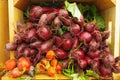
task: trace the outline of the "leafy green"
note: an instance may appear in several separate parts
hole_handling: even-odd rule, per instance
[[[64,34],[65,31],[70,31],[70,28],[65,26],[66,25],[62,25],[61,28],[60,27],[57,31],[57,34],[60,36]]]
[[[68,65],[68,68],[67,69],[63,69],[63,71],[62,71],[64,75],[65,75],[72,79],[73,80],[91,80],[90,76],[91,77],[95,77],[93,78],[99,79],[99,75],[95,72],[91,70],[87,70],[84,72],[82,72],[79,76],[78,71],[77,73],[75,69],[77,69],[73,64],[75,63],[73,62],[75,61],[71,60]]]
[[[25,12],[24,11],[24,16],[27,18],[29,18],[29,12],[30,8],[29,6]]]
[[[105,21],[102,17],[98,15],[99,16],[94,17],[96,18],[96,23],[98,27],[101,31],[104,31],[105,29]]]
[[[75,69],[74,65],[74,61],[72,60],[71,60],[68,65],[68,68],[67,69],[63,69],[62,71],[64,75],[69,76],[67,77],[72,78],[71,74],[74,74],[76,70],[73,69]]]
[[[86,70],[86,75],[88,76],[95,77],[93,78],[99,79],[99,75],[95,72],[91,70]]]
[[[60,27],[57,31],[57,33],[59,36],[63,35],[64,32],[63,31]]]
[[[31,80],[32,78],[28,76],[29,77],[22,78],[20,77],[15,80]]]
[[[97,10],[96,6],[92,5],[84,4],[79,3],[78,6],[79,10],[80,10],[84,17],[84,19],[86,23],[91,22],[93,22],[97,24],[99,30],[104,31],[106,27],[105,26],[105,21],[103,17],[99,15]]]
[[[77,17],[79,21],[81,19],[82,15],[79,9],[78,8],[77,4],[74,2],[75,3],[70,3],[66,0],[64,3],[65,5],[65,9],[69,11],[71,13],[73,17]]]
[[[61,27],[63,31],[70,31],[70,28],[63,25],[62,27]]]

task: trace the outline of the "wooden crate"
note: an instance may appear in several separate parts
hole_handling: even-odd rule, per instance
[[[103,1],[99,0],[67,0],[71,2],[77,1],[75,2],[84,2],[91,3],[97,6],[101,13],[100,13],[104,18],[106,23],[107,29],[111,31],[111,34],[109,39],[112,52],[115,57],[120,55],[120,12],[119,14],[120,6],[120,0],[101,0]],[[15,1],[11,0],[8,0],[8,11],[9,15],[8,13],[9,21],[9,27],[7,32],[7,36],[9,36],[9,41],[11,42],[13,41],[14,31],[15,30],[17,30],[16,23],[20,21],[23,21],[23,12],[27,7],[29,5],[33,3],[36,3],[46,1],[54,1],[52,0],[13,0]],[[61,80],[65,80],[69,79],[65,76],[61,74],[57,74],[56,77],[48,77],[48,76],[44,74],[40,74],[35,76],[36,79],[42,79],[40,80],[46,79],[44,80],[52,79],[56,79],[56,78]],[[114,78],[114,80],[119,80],[120,74],[113,74]],[[8,76],[4,76],[3,75],[2,80],[13,80],[13,78],[9,78]],[[12,59],[14,58],[14,54],[12,51],[10,54],[10,58]],[[4,61],[4,59],[0,58],[0,61]],[[65,1],[63,0],[53,0],[56,1]],[[0,29],[4,29],[2,28],[0,27]],[[2,44],[1,42],[0,45]],[[7,40],[6,38],[5,40]]]

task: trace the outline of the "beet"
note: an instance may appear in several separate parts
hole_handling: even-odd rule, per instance
[[[107,54],[103,56],[102,59],[102,63],[105,65],[110,65],[108,66],[113,65],[115,64],[115,59],[111,54]]]
[[[66,52],[62,49],[58,49],[56,50],[55,51],[56,57],[60,59],[63,59],[67,58],[67,52]]]
[[[59,17],[56,17],[54,20],[55,27],[56,25],[59,29],[62,24],[61,19],[60,21]]]
[[[76,50],[71,53],[71,57],[72,57],[76,59],[84,59],[85,57],[84,51],[80,49],[78,50]]]
[[[101,51],[97,50],[93,51],[90,51],[87,53],[89,57],[94,58],[96,58],[100,56]]]
[[[60,9],[58,15],[58,16],[62,16],[68,18],[69,15],[67,10],[63,9]]]
[[[79,38],[81,41],[90,42],[92,38],[92,35],[88,32],[82,32],[80,36],[79,37]]]
[[[46,41],[45,41],[39,45],[38,49],[40,53],[44,53],[51,49],[53,45],[53,40],[48,40]]]
[[[74,49],[78,47],[79,43],[79,41],[77,37],[73,37],[75,38],[72,38],[72,42],[73,44],[72,49]]]
[[[60,47],[62,46],[63,42],[62,38],[58,36],[54,36],[54,39],[53,37],[55,45],[59,48]]]
[[[12,42],[8,43],[5,45],[5,47],[6,49],[10,51],[13,51],[17,49],[17,44],[16,44]]]
[[[27,46],[25,43],[21,43],[23,44],[18,45],[17,50],[19,52],[23,52],[24,50]]]
[[[108,31],[104,31],[102,37],[103,42],[104,41],[109,38],[110,34],[110,32]]]
[[[94,31],[96,25],[93,23],[88,23],[85,27],[85,29],[86,31],[91,33],[92,32]]]
[[[40,27],[37,31],[38,37],[41,39],[46,40],[50,39],[51,35],[51,33],[48,27],[49,26],[44,26]]]
[[[68,32],[67,32],[63,34],[62,37],[64,39],[71,39],[72,37],[72,35]]]
[[[90,57],[86,56],[85,59],[87,62],[87,64],[90,64],[92,59]]]
[[[43,13],[48,13],[48,14],[54,11],[54,8],[48,7],[42,7]]]
[[[35,19],[39,19],[43,12],[41,7],[39,6],[35,6],[31,8],[29,13],[29,17],[30,21],[32,21],[33,22],[37,20]]]
[[[77,35],[80,31],[80,26],[77,24],[73,24],[70,28],[70,33],[73,35]]]
[[[72,40],[70,39],[64,39],[63,42],[62,46],[64,50],[70,50],[72,47]]]
[[[36,33],[36,29],[30,29],[32,30],[28,30],[25,35],[24,35],[26,43],[27,42],[31,42],[35,37],[36,39],[37,34]]]
[[[84,59],[79,59],[78,62],[79,66],[83,69],[87,67],[87,61]]]
[[[29,44],[30,48],[36,48],[43,42],[41,41],[36,41],[34,42]]]
[[[96,50],[100,47],[100,43],[98,41],[97,43],[95,39],[92,39],[89,44],[89,50]]]
[[[96,30],[95,30],[91,33],[94,39],[96,39],[97,42],[101,42],[102,40],[102,35],[100,31]]]
[[[70,26],[71,24],[71,20],[66,18],[62,16],[59,17],[62,22],[65,26]]]
[[[47,14],[42,14],[39,20],[38,24],[39,26],[43,26],[47,24]]]
[[[53,13],[49,13],[47,16],[47,24],[51,24],[54,19],[57,15],[57,13],[55,12],[51,12]]]
[[[17,44],[19,44],[23,42],[23,40],[21,36],[19,35],[21,34],[15,34],[14,37],[14,42]]]
[[[23,53],[19,52],[16,52],[15,54],[15,58],[18,59],[23,56]]]
[[[112,71],[110,67],[105,67],[103,64],[102,66],[101,64],[100,69],[101,76],[105,77],[110,76],[112,76]]]

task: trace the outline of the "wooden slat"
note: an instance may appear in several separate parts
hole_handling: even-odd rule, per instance
[[[13,42],[14,32],[15,28],[14,25],[14,9],[13,0],[8,0],[8,7],[9,11],[8,9],[9,13],[9,16],[8,14],[9,18],[9,37],[10,35],[9,40],[11,42]],[[13,59],[14,59],[14,52],[12,51],[10,51],[10,58]]]
[[[99,0],[69,0],[67,1],[74,2],[83,2],[94,3],[99,9],[99,10],[103,11],[101,10],[105,10],[111,7],[115,6],[116,2],[116,0],[101,0],[103,1]],[[14,3],[16,7],[22,10],[25,10],[30,3],[34,3],[47,2],[54,2],[65,1],[63,0],[14,0]],[[22,4],[22,5],[21,6],[21,4]],[[102,5],[101,6],[101,4],[102,4]]]
[[[94,3],[99,9],[100,10],[102,11],[112,7],[115,6],[116,0],[101,0],[103,1],[99,0],[96,0]]]
[[[117,0],[116,7],[116,18],[115,22],[116,20],[115,27],[116,25],[115,32],[115,42],[114,51],[114,55],[115,57],[120,55],[120,12],[119,14],[120,10],[120,0]],[[114,16],[115,16],[115,15],[114,14]]]
[[[15,7],[16,7],[24,11],[24,9],[25,11],[30,3],[30,0],[14,0],[14,3]]]
[[[0,68],[4,67],[3,66],[3,64],[9,57],[9,52],[6,52],[5,49],[5,45],[8,41],[9,43],[9,33],[8,20],[8,1],[6,0],[0,0]]]
[[[109,29],[110,33],[110,36],[108,40],[108,42],[109,42],[112,53],[114,54],[114,45],[115,31],[115,27],[116,29],[115,25],[115,21],[116,17],[115,19],[116,11],[116,7],[111,7],[113,8],[110,8],[101,12],[101,15],[104,17],[105,21],[105,23],[108,31]],[[113,15],[114,15],[114,16],[113,17]]]
[[[62,1],[62,2],[66,0],[32,0],[31,1],[32,3],[36,3],[45,2],[61,2]],[[96,0],[94,0],[67,0],[70,2],[92,2]]]

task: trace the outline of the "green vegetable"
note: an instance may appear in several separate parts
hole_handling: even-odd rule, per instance
[[[104,31],[106,27],[105,26],[105,21],[103,17],[98,14],[97,9],[94,5],[83,4],[79,3],[78,6],[79,10],[80,10],[84,17],[84,19],[86,23],[91,22],[93,22],[97,24],[98,28],[100,31]]]
[[[100,16],[98,15],[94,18],[96,19],[96,23],[99,29],[99,30],[104,31],[105,29],[105,20]]]
[[[32,78],[28,76],[29,77],[21,78],[20,77],[15,80],[31,80]]]
[[[59,36],[63,35],[64,32],[63,31],[60,27],[57,31],[57,33]]]
[[[57,31],[57,34],[60,36],[64,34],[65,31],[70,31],[70,28],[63,25],[62,24],[61,29],[60,27]]]
[[[95,72],[91,70],[86,70],[86,75],[88,76],[95,77],[93,78],[99,79],[99,75]]]
[[[74,2],[75,3],[70,3],[67,1],[64,2],[65,6],[65,9],[69,11],[71,13],[73,17],[77,17],[79,21],[81,19],[82,15],[76,3]]]
[[[27,18],[29,18],[29,12],[30,8],[29,6],[25,12],[24,11],[24,16]]]
[[[62,27],[61,27],[63,31],[70,31],[70,28],[63,25]]]

